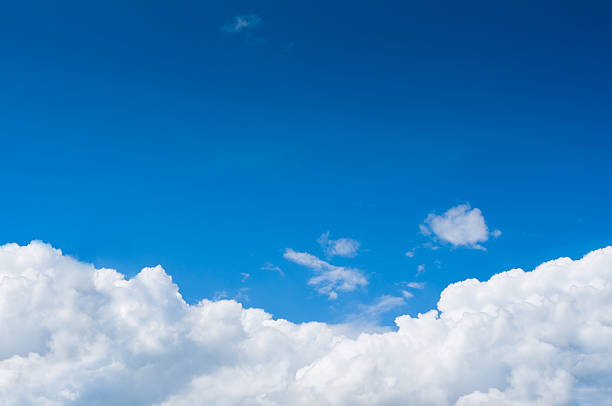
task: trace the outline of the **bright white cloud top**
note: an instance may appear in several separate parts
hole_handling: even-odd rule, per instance
[[[368,284],[367,280],[361,271],[353,268],[337,266],[328,263],[307,252],[297,252],[290,248],[285,250],[283,257],[288,260],[311,269],[317,273],[308,281],[309,285],[314,286],[317,291],[322,294],[328,295],[329,299],[336,299],[338,296],[338,291],[342,292],[353,291]]]
[[[479,243],[487,241],[490,236],[497,237],[501,235],[501,230],[495,230],[490,233],[480,209],[476,208],[471,209],[470,204],[463,204],[451,208],[442,215],[437,215],[431,212],[420,227],[421,232],[425,235],[432,235],[439,240],[446,243],[450,243],[454,247],[462,247],[480,249],[484,249]]]
[[[176,286],[161,267],[145,268],[131,280],[112,269],[98,269],[63,255],[48,245],[36,241],[26,246],[11,244],[0,247],[0,383],[0,404],[13,406],[100,405],[160,406],[229,405],[459,405],[604,405],[612,402],[612,247],[594,251],[577,261],[563,258],[545,263],[530,273],[517,269],[496,275],[486,282],[468,280],[448,286],[442,293],[437,309],[415,318],[404,316],[396,318],[397,331],[380,334],[362,334],[351,340],[332,326],[321,323],[296,324],[274,319],[261,309],[245,309],[236,301],[203,301],[192,306],[184,302]],[[326,265],[302,254],[302,262],[312,261],[325,270]]]

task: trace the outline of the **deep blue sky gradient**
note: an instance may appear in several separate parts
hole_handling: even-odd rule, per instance
[[[190,302],[225,291],[231,298],[248,286],[249,304],[291,320],[342,321],[381,295],[398,293],[397,281],[425,281],[428,288],[382,321],[389,323],[395,314],[422,312],[434,307],[440,291],[449,283],[471,277],[484,278],[515,266],[527,269],[556,256],[577,256],[612,243],[612,28],[612,5],[605,1],[324,2],[250,1],[154,1],[58,2],[26,1],[0,5],[0,166],[1,172],[0,243],[41,239],[82,260],[133,275],[142,267],[162,263]],[[322,256],[316,238],[328,229],[334,237],[352,237],[363,243],[358,258],[331,261],[364,269],[371,283],[365,290],[345,294],[332,303],[306,285],[310,272],[281,259],[285,247]],[[467,201],[482,210],[488,226],[502,230],[502,236],[486,243],[487,252],[463,249],[418,250],[415,258],[406,258],[403,252],[427,240],[417,229],[427,214]],[[253,13],[263,18],[260,26],[242,33],[228,33],[219,29],[236,15]],[[285,269],[286,277],[259,269],[267,260]],[[415,278],[416,265],[425,264],[428,271]],[[241,271],[252,275],[242,284]]]

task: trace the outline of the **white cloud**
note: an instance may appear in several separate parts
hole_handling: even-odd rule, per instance
[[[238,301],[249,302],[250,300],[249,296],[248,295],[249,288],[242,288],[238,290],[238,291],[234,298],[234,299]]]
[[[415,255],[415,251],[416,250],[412,249],[410,250],[406,252],[405,251],[405,256],[411,258],[413,258]]]
[[[172,280],[161,267],[145,268],[130,280],[112,269],[95,269],[39,242],[22,247],[12,244],[0,247],[0,325],[5,333],[0,334],[0,403],[9,406],[117,405],[146,406],[320,405],[327,406],[382,405],[445,405],[466,406],[489,405],[606,405],[612,403],[612,247],[595,251],[576,261],[564,258],[545,263],[530,273],[517,269],[497,274],[484,283],[473,279],[449,285],[442,293],[437,309],[415,317],[403,316],[396,318],[397,331],[375,334],[363,333],[352,339],[339,333],[340,329],[323,323],[296,324],[272,317],[260,309],[246,309],[233,300],[186,304]],[[319,263],[303,256],[304,262]]]
[[[359,242],[353,239],[349,238],[341,238],[334,240],[329,238],[330,233],[326,232],[319,237],[318,241],[324,249],[326,256],[330,258],[334,256],[338,256],[352,258],[356,256],[360,246]]]
[[[286,275],[285,274],[283,270],[279,267],[269,262],[266,262],[260,269],[279,273],[282,276]]]
[[[251,29],[257,27],[261,23],[262,19],[258,15],[254,14],[248,14],[244,15],[240,15],[234,16],[233,21],[223,25],[221,28],[222,31],[231,32],[240,32],[247,29]]]
[[[418,275],[424,272],[425,270],[425,265],[423,264],[419,264],[417,267],[417,275]]]
[[[404,298],[409,299],[415,296],[414,295],[414,294],[408,291],[404,290],[402,290],[402,296],[403,294]]]
[[[230,297],[227,291],[223,290],[219,291],[216,291],[213,296],[213,300],[217,301],[220,300],[227,299]]]
[[[297,252],[291,249],[286,249],[283,255],[284,258],[295,263],[309,268],[318,273],[310,279],[308,283],[313,286],[319,293],[327,295],[331,299],[337,299],[339,290],[341,292],[352,291],[367,285],[367,280],[361,271],[356,269],[332,265],[327,262],[320,259],[315,256],[305,252]]]
[[[419,282],[406,282],[408,283],[404,283],[403,285],[409,288],[416,289],[424,289],[425,285],[425,283]]]
[[[367,306],[363,306],[364,313],[368,314],[370,317],[374,318],[382,314],[387,313],[393,310],[406,304],[404,298],[390,295],[383,295],[376,299],[376,301],[372,304]],[[407,298],[412,297],[404,295]]]
[[[338,333],[344,335],[355,338],[364,333],[382,333],[392,331],[389,326],[381,326],[380,321],[382,316],[391,312],[397,312],[399,308],[403,307],[407,304],[406,299],[413,298],[409,291],[400,291],[401,296],[387,295],[378,296],[371,304],[360,304],[355,307],[356,311],[345,316],[346,322],[339,326],[334,326]]]
[[[241,282],[245,282],[246,280],[250,278],[250,274],[248,273],[241,273]]]
[[[420,224],[420,230],[423,235],[432,236],[443,242],[449,243],[454,247],[462,247],[478,249],[485,249],[479,243],[487,241],[490,236],[497,237],[502,234],[500,230],[489,231],[481,212],[478,208],[471,209],[470,204],[463,204],[451,208],[442,215],[437,215],[431,212],[425,220],[424,224]]]
[[[422,245],[422,246],[429,249],[433,251],[440,249],[440,248],[438,245],[434,244],[431,242],[427,242],[423,244]],[[423,227],[421,224],[421,232],[422,230],[423,234],[428,235],[427,232],[423,232]]]

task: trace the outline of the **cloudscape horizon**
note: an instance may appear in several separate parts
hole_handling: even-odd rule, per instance
[[[270,0],[178,1],[0,1],[0,392],[0,406],[612,406],[612,2],[597,0],[429,1]]]
[[[436,308],[415,317],[405,315],[395,318],[396,329],[379,333],[358,332],[359,327],[332,325],[315,321],[297,324],[273,317],[262,309],[245,307],[235,300],[202,300],[192,305],[185,302],[169,274],[160,266],[144,268],[131,279],[112,269],[100,268],[76,260],[45,243],[35,241],[25,246],[10,243],[0,247],[0,322],[8,333],[0,337],[0,390],[5,404],[32,405],[206,405],[399,405],[409,400],[410,405],[523,405],[608,404],[612,395],[612,247],[595,250],[577,260],[560,258],[543,263],[532,271],[514,269],[494,275],[487,282],[470,279],[449,285],[442,292]]]

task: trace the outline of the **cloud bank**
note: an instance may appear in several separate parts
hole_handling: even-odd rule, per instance
[[[467,280],[446,287],[436,309],[415,318],[404,316],[396,318],[397,331],[347,338],[332,326],[322,323],[297,324],[274,318],[261,309],[246,309],[233,300],[203,301],[191,306],[182,299],[177,287],[161,267],[146,268],[129,280],[113,269],[97,269],[66,256],[46,244],[34,242],[26,246],[11,244],[0,247],[0,385],[0,404],[13,406],[102,405],[158,406],[239,405],[325,405],[344,406],[367,405],[446,405],[465,406],[488,405],[604,405],[612,402],[612,247],[594,251],[577,261],[565,257],[543,264],[530,273],[515,269],[495,275],[488,281]]]
[[[451,208],[442,215],[437,215],[431,212],[420,226],[421,233],[429,236],[433,236],[440,241],[451,244],[454,247],[462,247],[478,249],[485,249],[479,243],[487,241],[490,236],[498,237],[502,234],[500,230],[489,231],[481,211],[477,208],[471,209],[470,204],[463,204]]]

